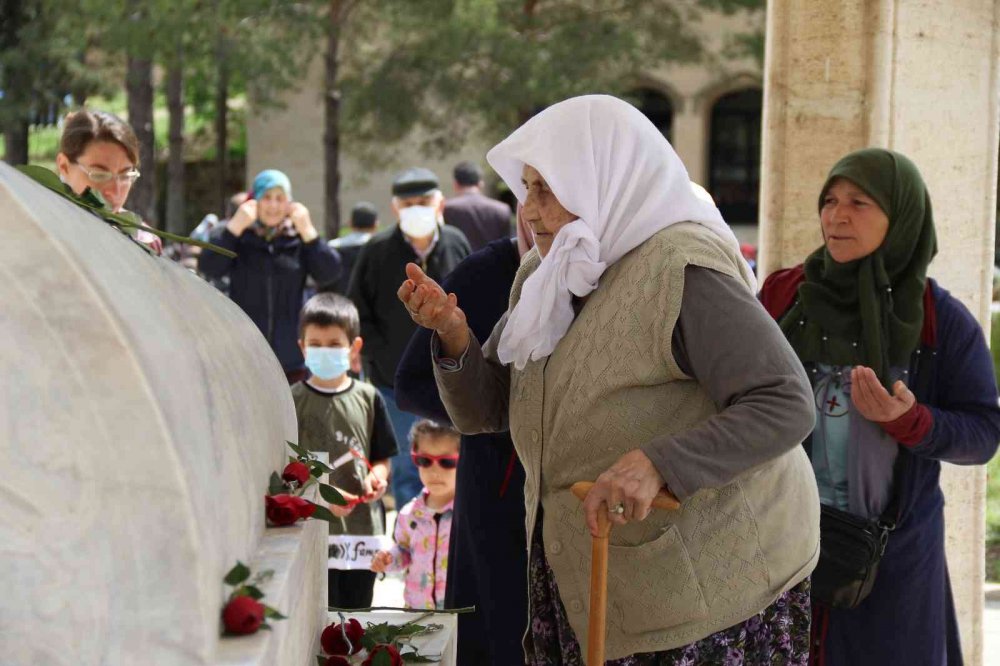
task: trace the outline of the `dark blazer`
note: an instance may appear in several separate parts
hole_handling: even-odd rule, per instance
[[[445,226],[439,228],[439,238],[432,252],[425,260],[421,261],[396,224],[395,225],[372,236],[360,251],[352,273],[348,295],[358,309],[364,346],[363,353],[372,383],[380,387],[393,388],[396,369],[402,353],[416,326],[397,296],[398,289],[406,278],[405,267],[408,262],[418,263],[431,278],[440,283],[470,252],[468,241],[459,230]]]
[[[310,275],[320,285],[334,282],[342,270],[340,256],[319,238],[304,244],[299,236],[279,236],[269,242],[248,229],[237,238],[223,225],[219,225],[210,234],[210,242],[238,253],[234,259],[207,250],[199,256],[199,270],[208,277],[218,279],[228,275],[230,279],[229,297],[247,313],[264,335],[287,373],[304,369],[304,359],[298,345],[298,325],[306,279]]]
[[[512,213],[509,205],[477,193],[464,193],[447,200],[444,209],[444,219],[446,224],[454,226],[463,232],[468,240],[473,251],[483,248],[487,243],[512,236]]]
[[[523,663],[522,637],[526,628],[527,604],[525,516],[523,488],[525,475],[507,432],[463,437],[457,477],[449,556],[446,601],[447,608],[475,605],[477,612],[458,616],[458,664],[504,666]],[[476,339],[484,342],[507,307],[510,289],[520,261],[515,241],[506,239],[489,243],[485,248],[469,256],[441,283],[446,291],[455,293]],[[430,351],[431,331],[419,328],[405,350],[396,375],[396,398],[400,409],[446,423],[449,416],[440,400],[432,369]]]

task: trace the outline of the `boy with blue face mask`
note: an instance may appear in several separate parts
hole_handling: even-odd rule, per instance
[[[345,507],[330,505],[330,510],[341,520],[330,523],[330,535],[385,535],[385,515],[381,500],[388,486],[390,460],[398,448],[385,403],[375,387],[355,380],[349,374],[350,368],[359,366],[362,343],[358,311],[350,300],[337,294],[321,293],[307,300],[301,315],[299,344],[311,377],[295,384],[291,388],[298,421],[299,444],[310,451],[327,451],[332,468],[329,482],[343,494],[348,503]],[[346,608],[365,608],[371,606],[375,574],[367,570],[348,570],[328,569],[328,605]]]

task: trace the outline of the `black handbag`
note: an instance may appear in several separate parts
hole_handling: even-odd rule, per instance
[[[820,528],[820,554],[819,561],[811,577],[811,594],[815,600],[834,608],[851,609],[859,605],[870,593],[875,581],[879,564],[884,553],[890,533],[895,530],[899,504],[898,490],[904,455],[901,451],[894,465],[892,496],[887,506],[876,520],[861,517],[821,503]]]

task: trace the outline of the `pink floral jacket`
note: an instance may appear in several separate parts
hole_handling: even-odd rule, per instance
[[[393,560],[387,571],[406,571],[404,595],[405,606],[412,608],[444,609],[449,544],[454,504],[450,502],[439,512],[430,509],[425,502],[426,488],[419,495],[404,506],[397,516],[394,533],[395,546],[390,550]]]

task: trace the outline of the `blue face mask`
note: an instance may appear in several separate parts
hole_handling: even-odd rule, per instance
[[[323,380],[331,380],[347,372],[350,368],[350,348],[345,348],[306,347],[305,364],[312,374]]]

